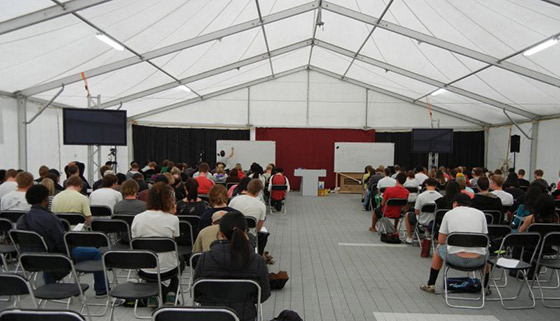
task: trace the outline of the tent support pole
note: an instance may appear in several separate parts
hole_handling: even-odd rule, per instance
[[[532,124],[532,139],[529,141],[531,142],[530,149],[530,172],[529,174],[532,181],[534,178],[534,171],[536,170],[537,162],[538,143],[539,121],[533,121]]]
[[[21,95],[17,97],[17,109],[18,139],[18,165],[19,169],[27,170],[27,98]]]

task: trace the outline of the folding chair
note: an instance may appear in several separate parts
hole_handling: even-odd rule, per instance
[[[5,272],[9,272],[9,267],[7,261],[7,256],[17,252],[13,244],[7,244],[6,240],[9,240],[8,233],[13,227],[13,223],[9,220],[4,218],[0,218],[0,254],[2,262],[2,267]]]
[[[481,285],[481,295],[477,298],[453,296],[449,296],[448,283],[448,273],[450,269],[467,272],[473,272],[474,275],[476,271],[480,271],[480,277],[481,283],[484,279],[484,271],[486,264],[486,260],[484,260],[482,264],[478,266],[470,268],[466,268],[452,264],[444,258],[445,265],[444,272],[444,293],[446,304],[451,307],[457,308],[476,309],[480,309],[484,307],[485,301],[485,288]],[[452,233],[447,236],[447,245],[468,248],[484,248],[488,249],[489,240],[487,234],[473,233]],[[450,300],[482,301],[480,306],[460,305],[455,305],[450,303]]]
[[[560,232],[560,224],[538,223],[532,223],[528,228],[528,232],[538,232],[541,236],[542,240],[548,234],[554,232]],[[557,269],[553,269],[548,280],[540,280],[540,283],[548,284],[547,283],[553,284],[553,279],[555,275],[555,285],[546,286],[540,285],[544,289],[556,289],[560,288],[560,274]],[[543,254],[541,255],[548,256],[560,255],[558,250],[550,247],[543,248]],[[549,271],[546,268],[542,271],[540,271],[540,274],[545,274]],[[534,274],[538,273],[536,269]],[[538,249],[535,250],[538,251]]]
[[[105,233],[109,238],[111,242],[111,248],[115,250],[123,250],[131,248],[129,244],[131,237],[130,227],[128,223],[123,220],[113,219],[96,219],[91,222],[91,230]]]
[[[90,207],[91,213],[93,217],[108,217],[112,216],[112,210],[110,207],[103,205],[93,205],[91,206]]]
[[[62,321],[85,321],[85,318],[77,312],[68,310],[24,310],[15,309],[11,310],[5,310],[0,313],[0,321],[43,321],[47,320]]]
[[[505,225],[488,225],[488,234],[490,242],[489,258],[489,263],[493,266],[495,260],[491,260],[497,257],[498,253],[500,253],[500,248],[504,237],[512,232],[512,230],[509,226]],[[506,270],[501,270],[503,271],[502,275],[498,278],[491,278],[495,281],[499,281],[503,279],[503,283],[500,285],[496,285],[499,287],[503,287],[507,286],[508,280]],[[493,271],[498,267],[494,266]]]
[[[19,274],[13,273],[0,273],[0,284],[3,284],[0,288],[0,296],[9,296],[8,302],[10,301],[12,296],[16,297],[14,301],[14,307],[21,308],[21,295],[27,295],[31,296],[35,308],[37,308],[36,302],[33,296],[33,290],[28,280],[23,276]]]
[[[126,222],[129,226],[129,227],[132,226],[132,223],[134,219],[135,215],[127,214],[113,214],[113,216],[111,218],[115,220],[122,220]]]
[[[86,220],[85,216],[79,213],[55,213],[56,216],[62,220],[63,219],[67,221],[72,225],[85,224]]]
[[[160,288],[161,281],[160,277],[159,264],[157,254],[152,251],[142,250],[129,250],[127,251],[108,251],[103,256],[103,265],[106,275],[108,275],[108,271],[112,269],[116,273],[115,269],[155,269],[157,274],[157,282],[153,283],[135,283],[128,281],[122,284],[114,283],[110,284],[107,277],[107,284],[108,294],[111,299],[113,298],[129,300],[135,300],[134,314],[138,318],[150,319],[150,317],[137,316],[137,299],[147,299],[151,297],[157,297],[161,307],[163,301]],[[110,321],[113,321],[114,315],[114,309],[116,301],[112,301],[110,312]]]
[[[194,228],[188,221],[184,220],[179,221],[180,232],[180,236],[176,240],[178,248],[179,254],[187,258],[192,252],[192,248],[194,244],[195,240],[193,237],[194,232]]]
[[[503,225],[504,223],[503,218],[503,214],[501,211],[495,210],[483,210],[482,212],[486,215],[488,214],[492,216],[493,218],[490,224]],[[487,217],[487,221],[488,223],[488,219]]]
[[[554,256],[546,256],[546,250],[554,247],[559,248],[560,246],[560,232],[551,232],[545,235],[540,249],[534,275],[540,294],[540,298],[544,306],[551,308],[560,308],[560,305],[552,305],[547,303],[546,301],[555,300],[560,300],[560,296],[554,297],[545,297],[543,289],[555,289],[559,287],[543,287],[540,280],[538,271],[543,267],[550,269],[555,271],[558,277],[558,271],[560,268],[560,259],[557,252]]]
[[[28,212],[22,211],[4,211],[0,213],[0,218],[4,218],[9,220],[13,223],[16,223],[18,219],[22,216]]]
[[[420,245],[422,241],[421,234],[421,233],[425,231],[426,229],[430,229],[428,223],[434,220],[429,220],[428,219],[427,224],[420,224],[419,221],[419,216],[416,221],[416,223],[414,227],[414,232],[413,239],[417,239]],[[437,208],[437,207],[435,203],[431,203],[433,204],[424,204],[420,210],[420,215],[428,213],[428,215],[431,214],[435,219],[435,215]],[[415,215],[413,212],[411,215]],[[422,228],[424,231],[421,231]]]
[[[523,281],[520,285],[516,295],[512,297],[504,297],[500,290],[500,287],[492,277],[495,269],[493,269],[490,277],[494,286],[498,293],[500,302],[505,309],[527,309],[535,307],[535,297],[532,290],[532,286],[529,282],[527,275],[528,270],[531,268],[531,263],[535,260],[536,251],[533,249],[538,247],[541,237],[539,233],[531,232],[519,233],[509,234],[505,236],[501,244],[497,257],[490,259],[491,264],[506,271],[513,271],[520,272],[523,277]],[[532,301],[532,305],[528,306],[522,306],[518,305],[512,306],[506,306],[504,301],[512,301],[518,299],[525,283],[529,291],[529,296]],[[511,256],[514,248],[520,249],[521,253],[520,259],[515,259]],[[526,250],[533,253],[527,263],[523,260],[524,255]]]
[[[88,319],[92,320],[84,293],[89,287],[89,284],[81,284],[78,279],[77,274],[71,260],[67,256],[56,253],[27,253],[21,255],[19,259],[21,265],[25,273],[29,272],[34,273],[40,272],[47,273],[70,273],[74,283],[62,283],[64,282],[46,284],[38,287],[31,282],[34,289],[34,298],[40,299],[45,301],[45,305],[50,300],[57,300],[68,299],[67,308],[68,310],[71,297],[79,297],[83,309],[87,310]],[[40,309],[41,304],[37,305]]]
[[[226,307],[175,307],[171,308],[162,308],[155,311],[152,317],[154,321],[187,321],[191,320],[208,321],[239,321],[239,318],[234,310]]]
[[[410,193],[418,193],[419,189],[416,187],[405,187],[409,192]]]
[[[257,230],[258,222],[256,218],[249,216],[245,216],[245,220],[246,220],[249,231],[255,238],[255,251],[257,251],[258,245],[258,234]]]
[[[198,197],[202,200],[208,202],[209,202],[209,195],[207,194],[199,194]]]
[[[20,230],[10,230],[8,233],[17,252],[18,256],[20,256],[24,253],[29,252],[35,252],[44,253],[48,252],[48,247],[42,236],[37,233],[32,231]]]
[[[494,216],[492,214],[488,213],[484,213],[486,219],[487,225],[493,225],[494,223]]]
[[[191,238],[192,242],[191,244],[192,246],[198,235],[198,228],[200,220],[200,217],[195,215],[177,215],[180,221],[184,221],[189,223],[192,231],[190,231]]]
[[[394,219],[394,223],[395,231],[399,232],[399,226],[400,218],[402,215],[402,208],[408,204],[408,199],[394,198],[395,199],[390,199],[386,201],[385,205],[383,208],[383,213],[382,217],[378,221],[378,225],[377,229],[381,235],[387,233],[385,224],[391,224],[390,219]],[[390,218],[386,216],[386,212],[389,207],[399,207],[399,211],[401,211],[401,215],[397,218]]]
[[[437,244],[438,244],[439,240],[438,241],[439,235],[439,229],[443,220],[444,215],[450,210],[448,209],[437,209],[435,214],[433,227],[432,230],[432,253],[435,253]]]
[[[199,253],[192,253],[189,258],[189,262],[188,266],[189,274],[188,282],[185,284],[182,283],[181,285],[186,285],[185,292],[189,292],[189,295],[191,295],[190,291],[192,286],[194,282],[194,275],[196,267],[198,260],[203,253],[201,252],[197,252]]]
[[[261,292],[261,288],[258,283],[252,280],[240,279],[198,279],[194,284],[192,288],[193,298],[193,302],[202,306],[228,306],[233,303],[244,303],[249,302],[256,305],[257,315],[257,321],[263,321],[262,311]],[[244,319],[243,313],[238,313],[243,311],[236,311],[241,319]]]
[[[108,238],[104,233],[98,232],[68,232],[63,235],[68,257],[72,258],[72,249],[79,247],[86,247],[99,249],[104,248],[111,249],[111,244]],[[74,267],[77,272],[84,273],[104,272],[103,265],[101,260],[89,260],[77,262],[77,261],[73,259],[74,263]],[[103,313],[91,315],[92,316],[104,316],[106,313],[110,302],[108,298],[104,304],[89,304],[92,306],[103,306],[104,308]],[[83,314],[83,308],[81,312]]]
[[[287,191],[288,187],[287,185],[277,185],[273,184],[271,188],[272,191]],[[287,212],[285,204],[285,197],[281,200],[282,206],[282,211],[279,213],[286,214]],[[272,197],[269,197],[269,203],[268,201],[269,209],[269,213],[272,214],[272,204],[271,206],[272,201]]]
[[[69,232],[71,229],[71,224],[65,219],[60,219],[61,223],[62,221],[63,228],[65,232]]]
[[[182,288],[180,280],[181,278],[181,263],[176,242],[172,238],[154,237],[149,238],[136,238],[131,241],[131,247],[135,250],[150,250],[158,254],[161,253],[174,252],[177,266],[177,271],[175,274],[167,276],[167,278],[162,278],[160,273],[157,278],[154,276],[147,276],[144,274],[138,276],[147,282],[166,281],[176,277],[179,279],[178,290],[181,295],[182,302],[185,303],[184,296],[184,292]],[[178,303],[178,292],[175,301],[176,306]]]

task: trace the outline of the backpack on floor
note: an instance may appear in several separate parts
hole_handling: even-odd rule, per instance
[[[448,278],[447,283],[448,291],[455,293],[477,293],[481,291],[481,283],[479,279],[467,277],[460,277],[456,278]]]
[[[303,320],[295,311],[289,310],[283,310],[277,317],[271,320],[272,321],[303,321]]]

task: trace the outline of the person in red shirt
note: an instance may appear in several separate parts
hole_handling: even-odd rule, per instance
[[[396,185],[393,187],[388,187],[383,194],[383,199],[380,207],[375,208],[372,215],[372,224],[369,230],[373,232],[377,232],[375,225],[376,225],[377,219],[381,218],[384,212],[386,217],[395,219],[395,227],[396,227],[401,214],[402,206],[385,206],[386,202],[390,199],[408,199],[409,192],[403,185],[406,181],[406,175],[403,173],[399,173],[396,177]]]
[[[207,195],[209,192],[211,187],[215,184],[211,179],[207,178],[208,172],[210,169],[209,165],[206,163],[201,163],[198,168],[199,174],[196,178],[195,178],[199,185],[198,190],[198,194],[201,195],[199,194]]]

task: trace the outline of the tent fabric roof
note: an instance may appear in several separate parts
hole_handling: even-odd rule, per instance
[[[304,68],[320,70],[331,76],[418,103],[428,101],[439,108],[492,124],[507,122],[503,109],[515,120],[533,119],[558,113],[560,102],[560,46],[554,46],[529,57],[523,56],[523,51],[548,39],[560,36],[560,7],[549,1],[499,0],[490,1],[476,0],[453,1],[439,0],[355,0],[308,1],[288,0],[190,0],[118,0],[72,0],[64,1],[28,0],[0,3],[0,90],[48,100],[65,85],[64,90],[55,102],[78,107],[87,107],[81,72],[85,73],[92,95],[102,94],[104,108],[117,108],[121,102],[132,118],[141,117],[147,112],[162,107],[169,108],[275,78]],[[101,31],[127,47],[123,52],[115,50],[94,38]],[[448,91],[433,97],[429,95],[443,86]],[[181,82],[194,91],[189,93],[178,87]]]

